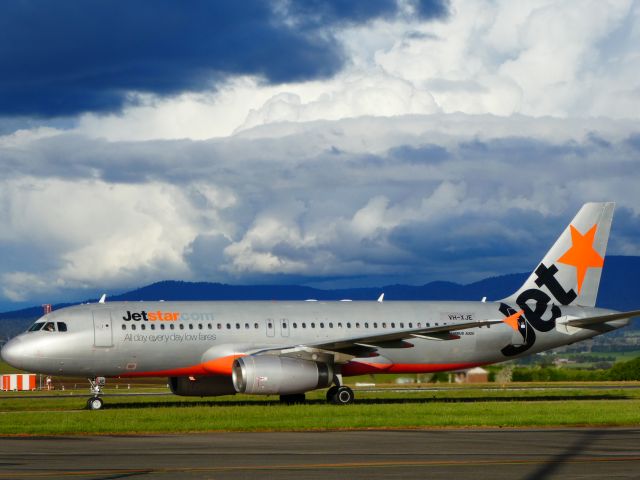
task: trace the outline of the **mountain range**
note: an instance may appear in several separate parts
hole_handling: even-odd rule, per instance
[[[381,293],[385,293],[385,301],[404,300],[481,300],[484,296],[490,301],[503,298],[511,294],[527,279],[528,273],[517,273],[488,278],[466,285],[443,281],[438,281],[419,286],[403,285],[389,285],[377,288],[371,287],[327,290],[295,285],[233,285],[203,282],[161,281],[122,294],[109,297],[106,301],[197,300],[271,300],[275,301],[316,299],[321,300],[376,300]],[[602,275],[597,304],[601,307],[623,310],[640,309],[640,256],[608,256]],[[42,315],[42,306],[36,306],[20,310],[0,313],[0,338],[11,337],[26,329],[29,324]],[[640,323],[637,319],[631,328],[640,329]],[[57,304],[55,310],[71,304]],[[76,303],[96,302],[96,298]]]

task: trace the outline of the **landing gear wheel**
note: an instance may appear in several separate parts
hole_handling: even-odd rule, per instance
[[[87,400],[87,408],[90,410],[100,410],[103,406],[103,401],[101,398],[97,397],[93,397]]]
[[[280,401],[288,405],[300,404],[305,403],[306,399],[306,397],[304,393],[300,393],[302,394],[296,394],[280,395]]]
[[[327,390],[326,394],[326,398],[327,402],[334,403],[333,400],[333,398],[336,394],[339,388],[339,387],[334,385]]]
[[[354,393],[352,389],[346,386],[338,387],[331,399],[331,403],[338,405],[345,405],[353,403],[354,399]]]

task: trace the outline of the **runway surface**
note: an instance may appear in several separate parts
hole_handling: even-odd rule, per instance
[[[640,428],[501,430],[348,431],[340,432],[228,433],[171,435],[123,436],[29,437],[0,438],[0,478],[56,478],[68,475],[81,479],[151,478],[272,479],[381,478],[422,479],[550,479],[636,479],[640,477]]]

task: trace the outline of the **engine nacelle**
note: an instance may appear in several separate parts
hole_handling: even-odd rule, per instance
[[[169,385],[172,393],[182,396],[210,396],[235,395],[236,391],[229,375],[217,375],[215,376],[202,377],[192,380],[187,377],[169,377]]]
[[[333,380],[333,372],[330,365],[312,361],[272,355],[242,356],[233,362],[232,373],[233,384],[237,392],[251,394],[278,394],[282,395],[302,393],[312,390],[329,386]]]

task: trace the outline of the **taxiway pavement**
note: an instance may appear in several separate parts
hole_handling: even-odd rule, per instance
[[[383,478],[501,479],[564,479],[640,478],[640,428],[577,428],[573,429],[505,430],[421,430],[229,433],[125,436],[10,437],[0,437],[0,478],[55,478],[68,475],[84,479],[130,478],[305,479],[346,478],[360,479]]]

